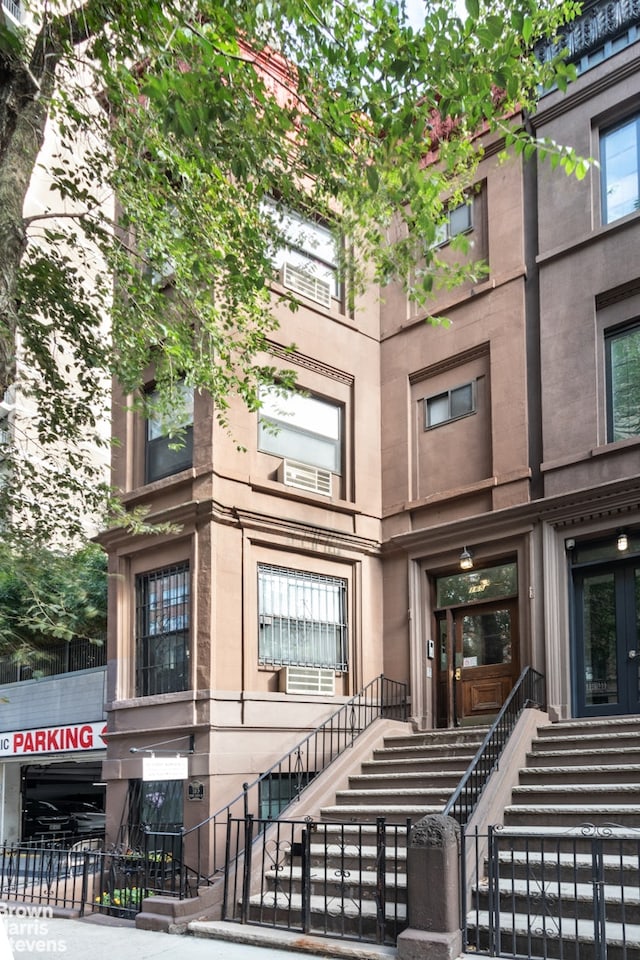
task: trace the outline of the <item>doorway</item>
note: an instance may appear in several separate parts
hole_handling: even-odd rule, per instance
[[[520,670],[520,652],[517,589],[517,569],[515,561],[491,567],[436,579],[437,602],[441,609],[435,611],[436,629],[437,700],[436,717],[438,726],[455,726],[485,722],[495,717],[517,680]]]
[[[584,570],[574,570],[575,626],[575,681],[576,711],[578,716],[592,716],[638,714],[640,709],[640,557],[629,561],[590,567]]]

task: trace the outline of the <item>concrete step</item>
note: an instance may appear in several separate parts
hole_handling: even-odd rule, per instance
[[[545,734],[536,738],[532,745],[532,753],[548,750],[571,752],[577,749],[582,750],[597,750],[612,748],[640,748],[640,731],[630,731],[624,728],[616,731],[572,732],[568,731],[562,735],[558,734],[551,736]]]
[[[373,751],[373,760],[418,759],[431,760],[429,759],[458,758],[460,763],[467,764],[475,755],[475,750],[467,744],[434,744],[430,745],[411,745],[380,748]]]
[[[608,765],[620,765],[627,762],[632,766],[640,765],[640,748],[610,747],[601,746],[597,748],[584,749],[579,747],[569,752],[563,750],[540,748],[539,741],[533,744],[533,750],[527,756],[527,767],[567,766]]]
[[[539,737],[552,737],[578,736],[598,734],[614,737],[621,732],[631,733],[635,732],[640,733],[640,718],[635,714],[622,717],[579,719],[569,720],[540,726],[537,731]]]
[[[550,918],[594,919],[594,884],[590,882],[559,881],[552,879],[541,880],[533,876],[524,879],[500,878],[497,884],[502,911],[507,913],[528,914]],[[617,885],[605,884],[600,887],[600,893],[604,899],[607,921],[640,925],[640,892]],[[486,880],[477,885],[478,905],[481,910],[489,910],[489,887]]]
[[[592,853],[581,853],[574,850],[566,852],[545,845],[545,849],[539,852],[530,848],[518,850],[501,851],[498,856],[499,874],[517,880],[529,880],[565,882],[590,882],[594,874],[594,859]],[[619,854],[603,854],[602,859],[602,866],[605,883],[636,887],[632,892],[634,896],[640,892],[640,861],[638,856]]]
[[[495,946],[495,955],[500,956],[502,944],[507,955],[517,954],[523,957],[568,958],[578,957],[582,960],[598,960],[594,945],[594,920],[576,920],[572,918],[561,918],[534,916],[527,914],[513,914],[505,912],[499,914],[499,923],[501,930],[501,939]],[[640,926],[612,922],[606,924],[607,960],[626,960],[640,956]],[[486,911],[474,911],[467,916],[467,927],[471,942],[480,950],[486,951],[489,946],[490,917]]]
[[[544,785],[568,783],[602,784],[634,782],[640,784],[640,764],[618,765],[620,764],[606,764],[559,766],[533,766],[524,768],[520,771],[519,782],[521,786],[543,783]]]
[[[397,791],[417,788],[421,789],[432,788],[448,790],[450,795],[457,786],[461,777],[461,773],[454,771],[443,772],[439,771],[428,772],[419,771],[417,772],[393,773],[386,772],[362,774],[349,777],[349,789],[358,790],[364,789],[368,790],[375,789],[383,790],[392,788]]]
[[[340,791],[336,793],[336,804],[350,806],[354,805],[383,806],[398,800],[405,804],[421,804],[438,805],[441,811],[450,798],[452,790],[445,787],[435,787],[431,788],[408,788],[400,790],[394,788],[365,790],[361,789]]]
[[[332,899],[324,896],[311,896],[310,904],[311,933],[336,933],[342,935],[346,933],[356,937],[360,935],[370,937],[375,936],[378,922],[376,903],[372,899],[355,902],[350,897]],[[286,925],[302,927],[302,898],[296,894],[289,895],[282,892],[267,891],[262,895],[252,895],[249,901],[250,919],[255,922],[277,925]],[[387,938],[391,938],[395,942],[396,934],[406,926],[406,905],[399,903],[387,903],[385,909],[385,922]]]
[[[624,827],[636,827],[640,821],[640,805],[631,803],[613,805],[603,804],[573,803],[557,804],[512,804],[506,807],[504,813],[504,822],[506,826],[540,827],[541,829],[550,825],[569,828],[584,825],[608,825],[615,824]]]
[[[419,753],[407,758],[384,758],[367,761],[361,765],[361,774],[420,772],[439,774],[444,774],[448,773],[461,776],[471,762],[474,755],[470,753],[451,757],[442,755],[427,757]]]
[[[310,844],[310,866],[315,867],[323,867],[328,864],[340,869],[371,871],[375,872],[377,860],[377,847],[354,844],[342,844],[337,842],[326,844]],[[406,846],[398,846],[387,844],[386,849],[387,862],[396,864],[393,872],[404,872],[407,858]]]
[[[375,869],[369,870],[338,870],[329,863],[325,866],[312,866],[309,879],[311,896],[326,897],[330,899],[373,900],[377,894],[377,873]],[[277,890],[284,891],[288,894],[301,895],[302,877],[301,866],[272,868],[264,874],[271,891]],[[385,872],[386,900],[406,904],[407,879],[405,872]]]
[[[512,805],[553,804],[574,804],[578,800],[590,804],[599,804],[609,807],[620,804],[640,802],[640,782],[622,782],[596,783],[586,780],[582,783],[550,783],[528,784],[515,787],[512,792]]]
[[[332,820],[341,822],[350,820],[354,822],[375,823],[376,817],[383,817],[393,824],[403,824],[408,820],[414,822],[430,814],[442,812],[443,805],[413,805],[402,803],[395,804],[390,803],[376,806],[370,805],[345,804],[323,807],[320,812],[323,820],[328,821]]]
[[[394,735],[385,737],[383,744],[384,748],[413,747],[422,747],[443,746],[447,747],[464,745],[474,748],[473,753],[483,741],[488,731],[488,727],[469,727],[466,728],[440,729],[404,735]]]

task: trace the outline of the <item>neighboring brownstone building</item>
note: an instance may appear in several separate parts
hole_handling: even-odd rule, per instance
[[[178,780],[161,821],[193,825],[221,806],[380,671],[410,685],[412,719],[421,728],[478,722],[496,714],[524,665],[545,673],[552,717],[639,712],[640,530],[640,178],[640,18],[624,3],[590,4],[568,36],[581,73],[569,93],[547,92],[531,122],[538,136],[553,138],[601,161],[581,182],[540,163],[498,157],[503,144],[489,136],[468,204],[450,209],[441,244],[464,231],[489,267],[485,278],[434,298],[430,311],[450,318],[449,327],[427,325],[398,288],[371,289],[350,316],[333,270],[337,259],[330,237],[314,224],[315,248],[282,251],[280,282],[299,291],[303,305],[297,313],[283,312],[275,356],[309,395],[289,403],[266,392],[262,416],[279,423],[275,434],[239,404],[232,412],[233,438],[216,426],[209,400],[196,396],[184,450],[171,451],[159,425],[141,422],[116,393],[113,431],[124,443],[114,462],[114,480],[127,504],[150,506],[153,516],[181,524],[181,534],[146,539],[114,531],[104,537],[114,577],[111,602],[108,758],[104,765],[111,833],[124,821],[141,769],[140,749],[194,744],[188,767],[194,802]]]

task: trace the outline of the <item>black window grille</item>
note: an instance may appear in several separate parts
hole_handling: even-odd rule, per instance
[[[189,690],[190,578],[189,563],[182,564],[139,575],[136,581],[136,696],[144,696]]]

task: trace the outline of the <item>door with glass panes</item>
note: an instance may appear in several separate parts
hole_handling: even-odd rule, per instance
[[[439,726],[454,726],[464,723],[484,722],[498,713],[517,679],[520,667],[517,590],[517,565],[512,562],[439,578],[436,582],[437,600],[440,606],[451,605],[436,612],[437,656],[437,722]]]
[[[574,570],[576,625],[575,652],[576,668],[574,676],[577,716],[590,716],[636,714],[640,712],[640,558],[631,561]]]

